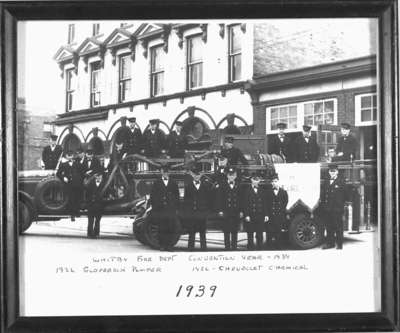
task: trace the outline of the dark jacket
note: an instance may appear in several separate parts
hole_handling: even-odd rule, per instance
[[[243,190],[240,184],[236,180],[232,190],[230,186],[227,181],[221,185],[217,190],[216,207],[218,212],[222,211],[225,215],[230,216],[235,216],[239,214],[242,210],[242,200]]]
[[[136,127],[133,131],[131,129],[127,138],[127,140],[126,145],[128,154],[139,154],[142,147],[142,133],[140,129]]]
[[[64,162],[60,164],[59,168],[57,171],[56,176],[63,182],[71,186],[78,187],[79,187],[83,185],[83,180],[81,168],[78,162],[74,161],[73,160],[72,167],[68,162]],[[67,181],[64,180],[65,176],[67,179]]]
[[[145,156],[150,157],[158,157],[161,155],[161,151],[166,148],[166,138],[165,133],[161,130],[157,128],[154,134],[152,133],[150,129],[146,129],[143,134],[143,147]]]
[[[294,141],[293,148],[293,158],[294,162],[303,163],[314,163],[318,161],[319,157],[319,147],[315,139],[312,137],[309,138],[309,142],[307,143],[303,135],[301,135]]]
[[[343,153],[343,156],[338,156],[337,159],[344,161],[349,161],[351,160],[351,156],[352,154],[352,159],[355,160],[358,146],[357,140],[351,135],[347,137],[341,136],[338,140],[336,150],[336,154]]]
[[[243,212],[245,217],[247,216],[254,217],[262,216],[263,217],[268,215],[268,207],[267,202],[266,191],[263,187],[259,186],[256,194],[252,186],[252,184],[245,189],[242,201]]]
[[[249,164],[248,163],[240,149],[236,148],[237,147],[233,147],[229,149],[223,149],[220,154],[228,159],[228,164],[231,165],[237,165],[239,161],[240,162],[245,165]]]
[[[184,203],[183,207],[186,214],[195,213],[205,213],[209,211],[212,203],[211,189],[211,185],[208,181],[202,180],[200,182],[200,186],[198,190],[197,189],[192,181],[188,182],[185,186]]]
[[[269,147],[269,154],[281,155],[282,156],[283,155],[287,162],[291,162],[291,153],[290,149],[292,144],[291,141],[287,135],[284,135],[284,137],[282,141],[280,139],[278,135],[274,135],[270,138]]]
[[[168,139],[168,144],[167,142],[168,150],[168,155],[173,158],[180,158],[184,157],[185,151],[187,149],[188,141],[186,136],[182,132],[178,135],[177,131],[173,131],[169,134]]]
[[[176,211],[178,207],[179,201],[179,191],[177,183],[169,177],[167,188],[162,179],[156,180],[153,185],[151,190],[149,202],[151,204],[153,212],[168,211]]]
[[[56,145],[53,151],[52,151],[50,146],[45,146],[42,152],[42,160],[44,164],[45,169],[48,170],[54,170],[56,167],[62,153],[62,149],[60,145]]]
[[[84,160],[83,165],[82,164],[84,176],[89,176],[93,175],[93,173],[102,169],[101,163],[100,162],[98,158],[93,156],[89,167],[89,161],[86,157]]]
[[[320,194],[321,195],[320,200],[320,208],[327,212],[331,211],[341,213],[344,211],[344,204],[346,200],[347,196],[346,186],[342,177],[338,177],[332,182],[334,183],[330,184],[330,179],[328,176],[323,182]]]
[[[268,206],[268,213],[267,215],[271,218],[281,218],[286,216],[286,209],[288,202],[288,196],[287,191],[282,188],[279,188],[279,189],[276,196],[275,194],[272,187],[270,187],[267,191],[267,196],[266,194]]]
[[[101,203],[103,202],[103,195],[102,191],[105,185],[106,181],[104,177],[103,178],[103,179],[99,186],[96,186],[96,182],[94,178],[88,185],[86,189],[86,199],[88,204]]]

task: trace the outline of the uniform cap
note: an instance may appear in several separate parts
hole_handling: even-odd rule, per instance
[[[224,138],[224,142],[231,143],[235,142],[234,141],[234,138],[232,136],[228,136]]]
[[[131,122],[135,122],[136,121],[136,117],[130,117],[126,119]]]
[[[271,177],[271,180],[278,179],[279,181],[279,177],[278,173],[274,173]]]
[[[81,148],[77,148],[76,153],[78,153],[78,154],[83,152],[83,149]]]
[[[286,129],[287,128],[287,124],[285,123],[281,123],[283,122],[277,124],[277,126],[278,129]]]
[[[330,163],[329,165],[328,163],[328,170],[338,170],[338,165],[334,163]]]
[[[348,130],[349,128],[350,130],[351,126],[349,123],[343,122],[342,124],[341,122],[341,127]]]
[[[168,164],[163,164],[162,166],[161,164],[160,170],[166,172],[164,171],[169,171],[169,167]]]
[[[54,134],[51,134],[50,136],[51,140],[57,140],[58,138],[58,136]]]
[[[232,167],[229,167],[227,171],[228,174],[232,174],[236,173],[236,168]]]
[[[252,172],[250,176],[251,179],[258,180],[261,178],[259,174],[255,172]]]
[[[307,132],[311,130],[311,126],[307,125],[303,125],[303,130]]]
[[[199,174],[201,171],[202,170],[200,165],[199,164],[195,164],[191,167],[190,171],[195,174]]]
[[[88,148],[86,152],[87,154],[92,155],[94,152],[92,148]]]
[[[153,124],[158,124],[159,123],[159,119],[152,119],[148,121],[150,122],[148,123]]]
[[[94,175],[98,176],[99,175],[104,175],[104,173],[101,167],[94,169]]]
[[[66,156],[70,156],[74,155],[74,152],[71,150],[67,150],[65,154]]]

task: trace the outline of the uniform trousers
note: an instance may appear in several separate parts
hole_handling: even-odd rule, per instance
[[[188,249],[192,250],[195,246],[195,238],[196,232],[199,232],[200,238],[200,246],[202,250],[205,250],[207,246],[206,245],[206,217],[204,216],[195,216],[201,214],[193,214],[192,217],[187,216],[188,222],[188,229],[189,233],[188,244]]]
[[[173,238],[176,232],[175,228],[177,216],[175,212],[168,211],[164,210],[164,211],[151,212],[151,218],[154,224],[158,225],[158,237],[160,249],[169,249],[173,246],[172,244]]]
[[[283,215],[274,215],[270,216],[270,219],[267,225],[266,230],[266,234],[267,246],[271,244],[272,243],[272,239],[275,238],[275,241],[277,245],[281,245],[280,244],[282,240],[282,229],[284,225],[285,221],[285,216]]]
[[[342,221],[343,212],[339,211],[327,211],[325,210],[323,215],[326,229],[327,233],[326,240],[328,246],[334,246],[335,242],[338,247],[342,247],[343,243],[343,219]]]
[[[82,185],[77,185],[67,184],[67,190],[69,198],[69,211],[72,217],[73,216],[79,216],[80,214],[80,205],[83,199],[83,194],[84,190]]]
[[[99,202],[100,203],[93,203],[89,204],[88,209],[88,219],[87,236],[90,238],[99,236],[100,232],[100,221],[102,217],[103,211],[103,204]]]
[[[231,250],[236,250],[237,248],[237,240],[239,227],[240,223],[240,219],[239,214],[225,214],[223,221],[223,227],[224,237],[225,249],[228,250],[233,249]]]
[[[262,249],[263,240],[264,222],[264,216],[250,216],[250,222],[246,222],[245,227],[247,234],[248,244],[247,242],[247,247],[250,251],[254,249],[254,232],[256,235],[256,246],[258,250]]]

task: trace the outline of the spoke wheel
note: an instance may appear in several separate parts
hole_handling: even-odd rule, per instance
[[[289,231],[289,237],[291,244],[297,248],[302,249],[309,249],[317,246],[321,243],[322,239],[322,229],[320,221],[316,218],[311,219],[308,215],[304,214],[299,214],[294,217],[290,224]]]

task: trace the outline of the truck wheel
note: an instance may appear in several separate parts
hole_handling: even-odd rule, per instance
[[[146,218],[143,225],[144,235],[146,242],[149,246],[153,248],[158,249],[160,248],[159,244],[158,233],[158,228],[159,228],[158,224],[154,223],[152,219],[150,218]],[[181,227],[180,222],[177,218],[175,221],[175,230],[171,240],[171,246],[173,246],[178,242],[181,235],[181,231],[180,233]]]
[[[34,196],[36,205],[38,212],[54,214],[64,213],[67,209],[69,199],[63,183],[56,177],[50,177],[52,178],[47,178],[40,182],[36,187]]]
[[[143,218],[139,218],[133,222],[133,233],[135,237],[138,241],[144,245],[148,245],[147,240],[144,233],[144,225],[145,219]]]
[[[323,230],[320,222],[315,216],[312,220],[308,214],[301,213],[301,214],[296,215],[290,223],[289,230],[289,239],[291,244],[295,247],[299,249],[308,249],[313,248],[317,246],[321,243],[323,235],[322,234]]]
[[[23,200],[19,200],[18,207],[18,219],[19,233],[21,234],[25,232],[31,225],[34,217],[34,212],[33,208],[30,204]]]

